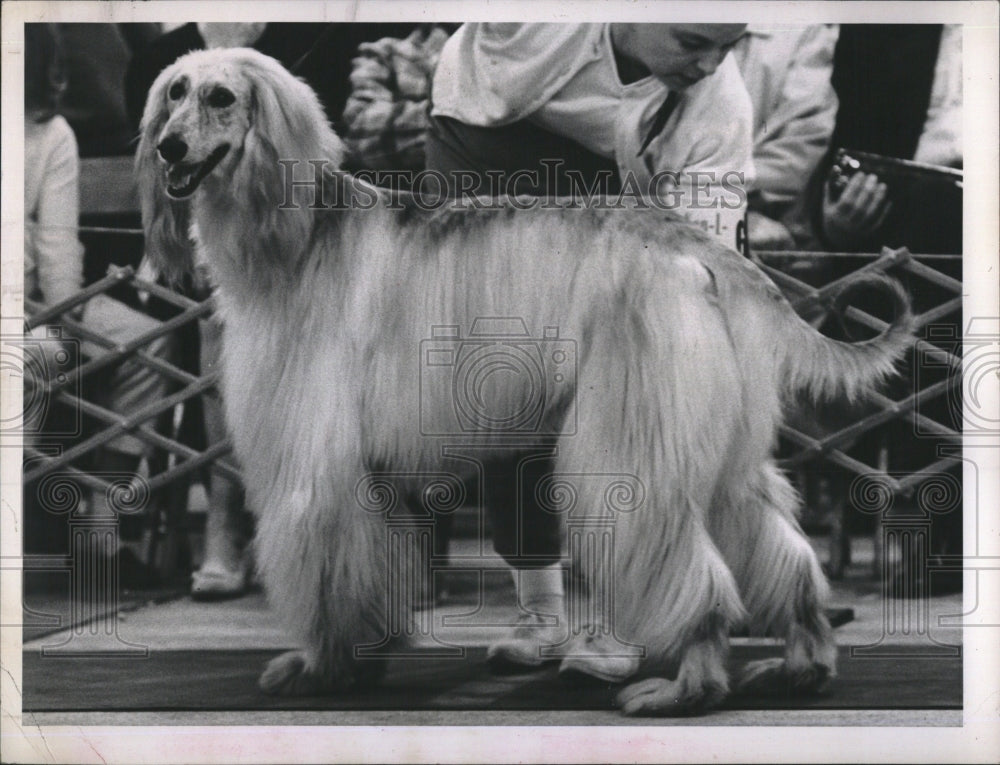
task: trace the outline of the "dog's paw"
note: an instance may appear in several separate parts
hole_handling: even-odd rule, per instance
[[[385,673],[386,661],[384,657],[368,657],[328,668],[322,672],[315,670],[305,651],[293,650],[280,655],[268,663],[258,681],[259,688],[266,694],[284,696],[299,696],[318,695],[349,691],[356,688],[370,686],[378,683]]]
[[[269,661],[258,681],[259,689],[269,695],[292,696],[301,696],[316,695],[329,691],[329,686],[318,673],[310,669],[306,654],[302,651],[297,650],[284,653]]]
[[[630,716],[684,716],[701,714],[718,705],[727,695],[726,688],[711,684],[694,688],[687,684],[658,677],[650,677],[626,686],[617,694],[616,703],[624,714]]]
[[[791,696],[817,694],[825,690],[834,674],[832,668],[824,664],[815,662],[801,668],[791,669],[784,658],[777,657],[750,662],[743,668],[737,683],[737,691],[742,694]]]

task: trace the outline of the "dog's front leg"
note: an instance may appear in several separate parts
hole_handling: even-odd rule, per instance
[[[382,671],[383,660],[364,656],[359,648],[377,643],[384,633],[386,568],[385,563],[384,518],[360,508],[352,490],[357,483],[346,476],[342,481],[287,494],[279,512],[274,504],[259,516],[256,544],[258,566],[272,606],[303,647],[272,659],[258,681],[263,692],[281,695],[306,695],[341,692],[377,679]]]

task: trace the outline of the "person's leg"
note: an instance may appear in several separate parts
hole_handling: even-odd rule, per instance
[[[167,395],[169,382],[162,374],[131,356],[111,368],[108,378],[87,381],[97,403],[116,413],[128,417]],[[148,584],[153,574],[145,568],[142,508],[131,507],[131,500],[120,502],[105,492],[91,492],[90,513],[96,517],[117,517],[119,524],[120,569],[122,581],[133,586]],[[88,328],[117,343],[127,343],[159,327],[158,321],[116,300],[100,295],[88,302],[84,312],[84,322]],[[148,445],[128,432],[95,451],[92,466],[93,474],[110,485],[120,487],[126,482],[137,480],[141,461],[150,454]],[[143,347],[144,352],[159,358],[169,358],[174,351],[173,338],[164,334]],[[81,347],[85,356],[96,357],[108,351],[86,341]]]
[[[526,120],[498,127],[476,127],[445,117],[432,117],[425,147],[427,168],[444,175],[451,195],[497,196],[507,194],[525,194],[542,197],[571,196],[592,189],[603,194],[619,193],[621,186],[614,160],[598,156],[574,141],[554,134]],[[494,547],[512,566],[520,606],[523,611],[517,624],[489,649],[489,657],[496,665],[537,666],[543,663],[540,648],[562,641],[566,633],[563,574],[560,562],[563,517],[544,511],[535,499],[535,488],[539,480],[553,469],[551,459],[523,463],[521,494],[513,465],[494,465],[486,468],[486,503],[492,526]],[[507,182],[512,178],[518,182],[515,187]]]
[[[135,495],[127,488],[127,484],[137,480],[142,456],[141,452],[122,451],[109,447],[102,447],[95,452],[92,464],[92,475],[110,486],[108,492],[95,490],[90,493],[88,513],[92,518],[115,518],[118,523],[118,541],[116,549],[103,549],[105,555],[120,554],[119,569],[122,583],[130,588],[151,584],[155,574],[145,566],[145,540],[143,536],[144,517],[140,514],[142,508],[135,508],[137,515],[128,514],[122,510],[128,510]],[[118,447],[124,446],[119,438]],[[115,492],[125,492],[116,496]]]
[[[517,620],[508,631],[488,648],[488,659],[495,668],[503,670],[540,666],[548,660],[542,657],[542,649],[561,642],[566,636],[563,572],[561,560],[563,517],[547,511],[539,505],[535,492],[540,480],[552,472],[552,459],[534,457],[517,464],[514,460],[491,464],[485,469],[487,510],[489,515],[495,551],[511,564],[520,612]]]
[[[246,541],[246,524],[241,487],[220,473],[213,471],[209,480],[209,504],[206,520],[204,550],[202,570],[219,569],[229,572],[242,572],[243,562],[243,551]],[[203,399],[205,431],[208,443],[213,444],[227,437],[220,399],[213,395],[206,395]]]
[[[210,598],[241,594],[246,588],[248,573],[245,550],[249,534],[249,520],[243,508],[242,487],[214,470],[211,475],[209,489],[209,504],[206,519],[203,560],[200,569],[193,574],[192,596]],[[218,371],[222,324],[217,317],[199,322],[201,342],[201,375]],[[221,399],[212,391],[202,398],[207,443],[213,444],[225,439],[227,435]]]

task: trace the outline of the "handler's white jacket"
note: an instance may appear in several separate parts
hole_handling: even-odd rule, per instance
[[[746,182],[752,178],[752,106],[733,56],[727,55],[715,73],[686,89],[662,131],[640,155],[639,149],[669,91],[663,83],[651,76],[626,85],[618,77],[608,24],[469,24],[463,25],[445,44],[433,81],[432,115],[450,117],[474,126],[499,126],[526,118],[555,133],[566,135],[599,155],[615,159],[623,180],[631,173],[644,190],[655,172],[711,173],[715,183],[709,183],[701,176],[700,201],[706,193],[733,198],[732,187],[721,188],[722,176],[741,172]]]

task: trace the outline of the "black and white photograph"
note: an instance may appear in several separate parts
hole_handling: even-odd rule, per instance
[[[989,2],[188,2],[5,2],[2,7],[2,464],[0,759],[9,763],[506,762],[995,762],[1000,760],[1000,172],[999,5]]]

